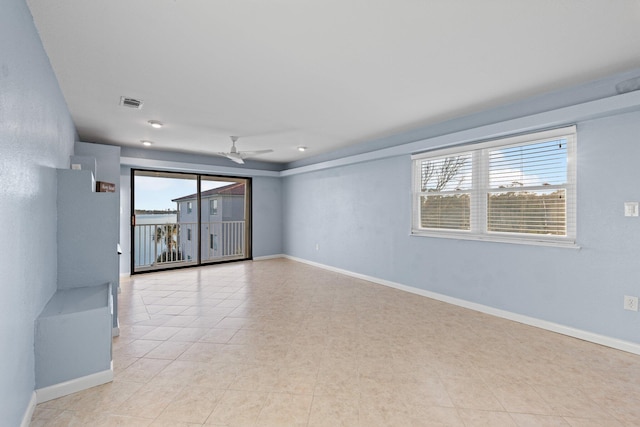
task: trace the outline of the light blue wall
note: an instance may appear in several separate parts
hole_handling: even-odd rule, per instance
[[[284,179],[284,251],[288,255],[532,317],[640,344],[640,314],[622,309],[624,295],[640,295],[640,218],[623,217],[623,202],[640,200],[640,169],[637,164],[640,153],[640,113],[636,112],[578,123],[578,240],[581,250],[571,249],[410,236],[411,206],[411,159],[407,155],[289,176]]]
[[[115,192],[119,198],[120,188],[120,155],[121,147],[109,145],[84,142],[76,142],[74,146],[74,155],[91,157],[96,159],[96,169],[95,177],[96,181],[105,181],[115,184],[116,188]]]
[[[62,289],[100,285],[107,282],[116,287],[118,283],[118,258],[117,253],[118,231],[118,196],[114,193],[101,193],[93,191],[93,180],[90,171],[65,169],[57,171],[58,187],[58,289]],[[114,308],[114,317],[118,313]]]
[[[252,247],[253,257],[260,257],[281,254],[283,253],[283,227],[282,204],[282,183],[280,178],[262,177],[254,177],[252,183]]]
[[[75,139],[75,130],[64,100],[24,0],[7,0],[2,2],[0,17],[0,183],[0,221],[3,225],[4,254],[0,258],[0,267],[3,297],[0,303],[0,424],[15,427],[20,424],[34,389],[34,321],[56,288],[56,168],[67,168]]]
[[[86,156],[96,159],[96,171],[94,176],[96,181],[102,181],[111,183],[115,185],[115,206],[110,206],[113,211],[115,218],[111,216],[110,212],[105,211],[104,214],[110,221],[115,220],[115,230],[120,230],[120,192],[121,188],[120,181],[120,154],[121,148],[116,146],[83,142],[76,142],[74,145],[74,155],[79,156]],[[114,314],[113,319],[113,327],[118,328],[118,304],[117,294],[119,286],[119,269],[114,267],[113,262],[117,263],[120,261],[117,256],[114,262],[109,256],[109,248],[116,246],[120,241],[117,231],[112,237],[116,244],[106,243],[99,249],[106,252],[104,255],[108,257],[108,262],[100,263],[99,269],[105,269],[108,273],[106,276],[112,285],[113,297],[114,304],[113,305]],[[95,257],[102,256],[97,254],[95,249],[93,243],[86,240],[79,240],[75,251],[82,252],[85,246],[87,247],[87,252],[91,253],[90,248],[94,248],[94,250],[91,256]],[[102,274],[95,271],[96,276],[102,277]],[[100,227],[107,228],[106,221]],[[111,197],[103,192],[101,196]],[[65,259],[64,255],[58,258]],[[79,199],[75,203],[80,203]],[[79,217],[78,221],[82,221]]]

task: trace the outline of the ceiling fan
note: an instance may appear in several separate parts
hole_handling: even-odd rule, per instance
[[[263,154],[273,152],[273,150],[271,149],[252,151],[238,151],[235,145],[236,141],[240,138],[237,136],[231,136],[232,144],[229,152],[218,152],[213,154],[218,156],[225,157],[234,162],[240,164],[244,164],[244,159],[257,156]]]

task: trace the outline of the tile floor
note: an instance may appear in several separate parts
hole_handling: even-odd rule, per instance
[[[640,357],[450,305],[284,259],[264,261],[244,262],[135,276],[123,282],[119,300],[121,335],[113,341],[115,379],[112,383],[37,405],[31,426],[360,426],[640,426]]]

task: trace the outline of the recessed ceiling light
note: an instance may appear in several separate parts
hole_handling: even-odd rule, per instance
[[[298,151],[302,152],[306,151],[307,147],[303,146],[298,146],[297,149]]]
[[[153,127],[157,129],[161,128],[163,125],[164,124],[160,122],[155,120],[149,120],[148,123]]]
[[[141,140],[141,142],[144,146],[148,146],[147,147],[152,145],[153,144],[152,141],[145,140]]]

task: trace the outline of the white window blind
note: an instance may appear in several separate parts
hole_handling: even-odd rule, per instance
[[[504,241],[561,244],[574,244],[576,231],[575,192],[575,153],[576,135],[575,126],[475,144],[462,147],[414,155],[413,234]]]
[[[431,159],[420,162],[420,172],[421,188],[420,203],[421,207],[420,216],[420,226],[424,228],[470,230],[470,193],[472,185],[471,153],[462,153],[458,155]]]

